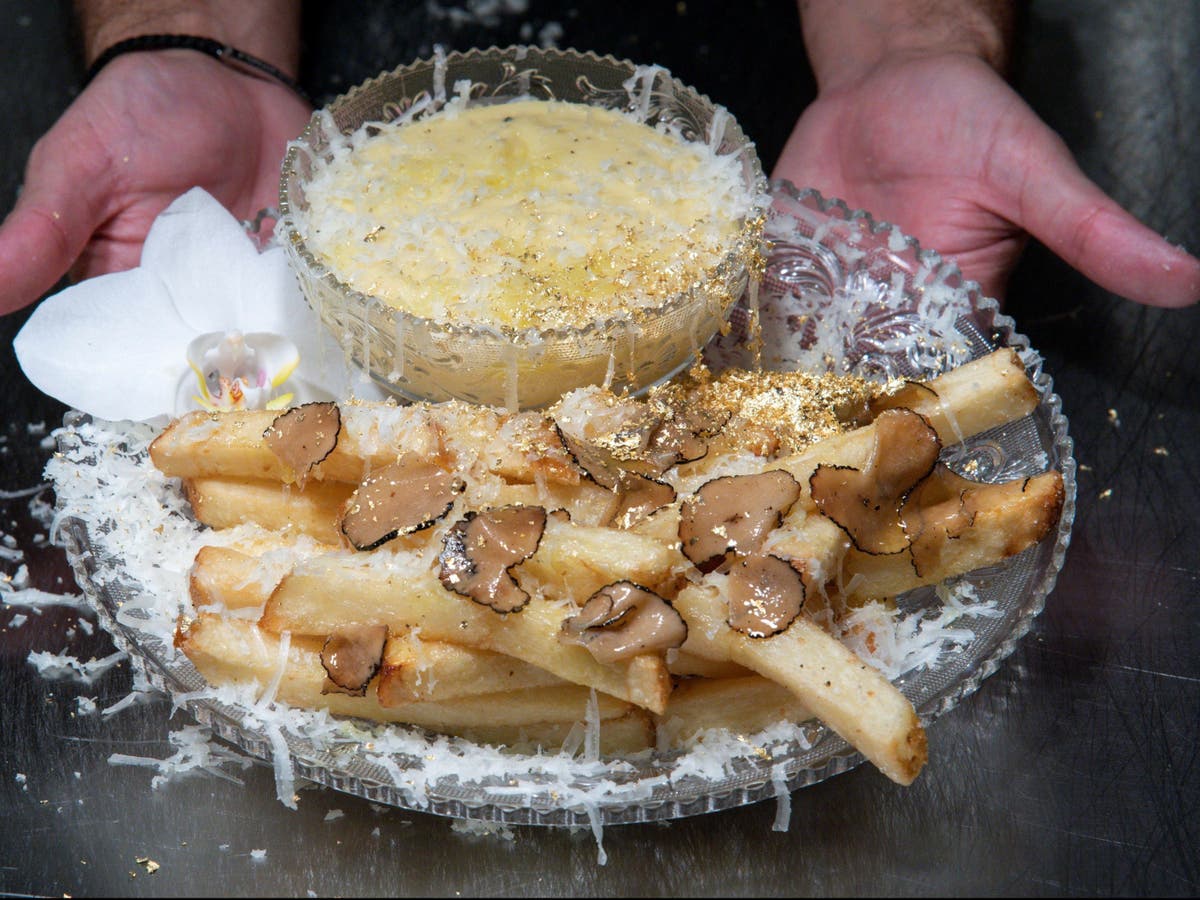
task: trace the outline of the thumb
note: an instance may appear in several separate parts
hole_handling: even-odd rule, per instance
[[[1024,144],[1018,209],[1010,216],[1062,259],[1102,287],[1118,295],[1146,305],[1177,308],[1200,302],[1200,261],[1138,221],[1094,184],[1078,167],[1064,143],[1047,126],[1039,124],[1046,131],[1041,140]]]
[[[78,153],[79,143],[68,139],[55,127],[35,146],[26,171],[26,181],[16,205],[0,227],[0,316],[32,303],[48,291],[68,270],[105,218],[102,213],[111,183],[102,154]]]

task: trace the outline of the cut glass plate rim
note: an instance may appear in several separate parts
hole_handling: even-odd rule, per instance
[[[311,781],[378,803],[455,818],[515,824],[588,827],[672,819],[737,807],[782,795],[852,769],[863,761],[861,756],[827,728],[809,731],[812,741],[796,740],[731,758],[722,777],[686,776],[663,783],[673,764],[671,754],[614,762],[603,777],[629,778],[628,787],[607,796],[595,796],[596,778],[584,778],[582,784],[564,785],[525,770],[483,785],[469,776],[469,746],[461,775],[434,780],[415,793],[394,775],[421,761],[412,757],[394,759],[386,766],[360,748],[331,751],[313,745],[306,737],[283,733],[297,785]],[[837,200],[778,181],[772,183],[774,222],[807,233],[810,249],[849,279],[861,278],[873,255],[903,274],[905,298],[934,285],[970,310],[974,340],[989,346],[1012,348],[1021,358],[1041,398],[1033,415],[1050,465],[1062,471],[1065,499],[1057,529],[1037,546],[1015,558],[1027,586],[1010,604],[999,632],[977,649],[973,641],[949,659],[955,671],[942,685],[935,676],[931,687],[923,672],[897,681],[927,726],[967,697],[1011,655],[1042,609],[1063,564],[1075,511],[1075,463],[1067,423],[1040,357],[993,299],[983,296],[977,284],[963,279],[956,266],[893,227]],[[271,734],[245,724],[247,710],[210,699],[186,697],[203,680],[182,654],[172,656],[157,639],[115,618],[131,587],[95,577],[122,562],[97,553],[84,522],[67,515],[59,530],[77,581],[118,647],[132,655],[148,680],[218,736],[268,764],[275,759]],[[1003,564],[985,577],[1002,586],[1014,569]],[[68,424],[86,419],[72,412]],[[737,328],[725,343],[738,342]],[[843,242],[849,228],[852,247]]]

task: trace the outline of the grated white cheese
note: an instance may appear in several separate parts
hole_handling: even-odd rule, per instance
[[[294,223],[315,255],[348,285],[422,317],[521,330],[584,324],[657,306],[699,282],[733,250],[744,223],[761,201],[745,184],[738,153],[719,153],[729,116],[721,110],[704,140],[685,141],[674,126],[647,127],[659,67],[644,67],[625,83],[634,112],[569,102],[518,97],[503,103],[468,105],[469,84],[455,85],[455,98],[445,102],[435,94],[428,110],[412,107],[391,123],[372,123],[335,142],[327,158],[315,159],[305,190],[307,208],[293,211]]]
[[[42,609],[49,607],[64,607],[90,613],[91,607],[81,594],[57,594],[34,588],[13,589],[6,583],[0,580],[0,604],[10,606],[21,606],[29,608],[40,615]],[[14,576],[12,584],[18,583],[21,579]]]
[[[118,754],[111,754],[107,762],[112,765],[137,766],[155,769],[157,774],[151,779],[151,788],[156,789],[177,779],[201,772],[238,784],[243,781],[223,770],[227,766],[238,766],[245,770],[253,763],[252,759],[211,741],[211,732],[205,727],[190,725],[169,733],[169,740],[175,751],[171,756],[164,759]]]
[[[124,651],[117,651],[107,657],[82,661],[64,651],[58,654],[48,651],[30,651],[26,660],[35,667],[41,677],[51,680],[70,680],[79,684],[90,685],[114,666],[129,657]]]
[[[776,814],[771,830],[778,832],[787,832],[790,826],[791,812],[791,796],[788,786],[785,768],[781,763],[772,767],[771,780],[775,793],[777,808]]]

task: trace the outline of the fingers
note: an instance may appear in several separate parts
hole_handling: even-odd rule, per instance
[[[1121,296],[1147,305],[1177,308],[1200,302],[1200,261],[1138,221],[1084,175],[1061,140],[1047,127],[1040,124],[1033,143],[1014,143],[1020,155],[1015,163],[1021,170],[1016,221],[1061,258],[1103,288]]]

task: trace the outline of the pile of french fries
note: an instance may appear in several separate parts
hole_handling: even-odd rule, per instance
[[[814,496],[814,473],[849,472],[883,481],[894,448],[882,438],[884,411],[912,411],[940,448],[1030,414],[1039,399],[1015,353],[1004,349],[922,384],[909,384],[874,397],[865,421],[796,450],[758,437],[747,451],[744,428],[711,428],[701,453],[684,454],[650,481],[669,484],[669,502],[631,503],[628,478],[618,488],[570,449],[562,410],[514,413],[456,403],[405,406],[343,404],[335,443],[306,466],[272,448],[265,435],[279,429],[276,412],[192,413],[173,422],[152,444],[151,459],[164,474],[181,478],[197,521],[215,530],[253,522],[267,529],[241,543],[204,546],[189,575],[194,616],[180,623],[176,643],[210,683],[277,684],[276,697],[290,705],[420,728],[513,747],[558,747],[586,718],[599,719],[600,751],[612,755],[680,745],[713,727],[749,735],[781,720],[821,719],[896,783],[911,784],[927,759],[926,737],[913,707],[897,688],[831,634],[830,625],[855,604],[885,598],[998,562],[1039,542],[1056,524],[1063,500],[1062,476],[1053,471],[1007,484],[984,484],[952,479],[919,491],[901,484],[884,515],[904,513],[899,549],[878,550]],[[495,576],[522,596],[520,608],[503,612],[458,591],[447,573],[448,538],[491,510],[533,507],[547,512],[537,546]],[[797,486],[748,554],[731,542],[726,556],[697,565],[680,531],[712,479],[782,472]],[[347,540],[346,518],[364,481],[400,460],[432,464],[454,474],[454,492],[444,512],[360,551]],[[606,658],[569,626],[603,589],[629,584],[660,600],[685,623],[686,640]],[[774,588],[737,568],[768,557],[801,587],[801,612],[770,630],[737,627],[739,605],[759,608]],[[358,691],[337,681],[332,642],[366,654]],[[620,629],[628,618],[616,612],[590,629]]]

